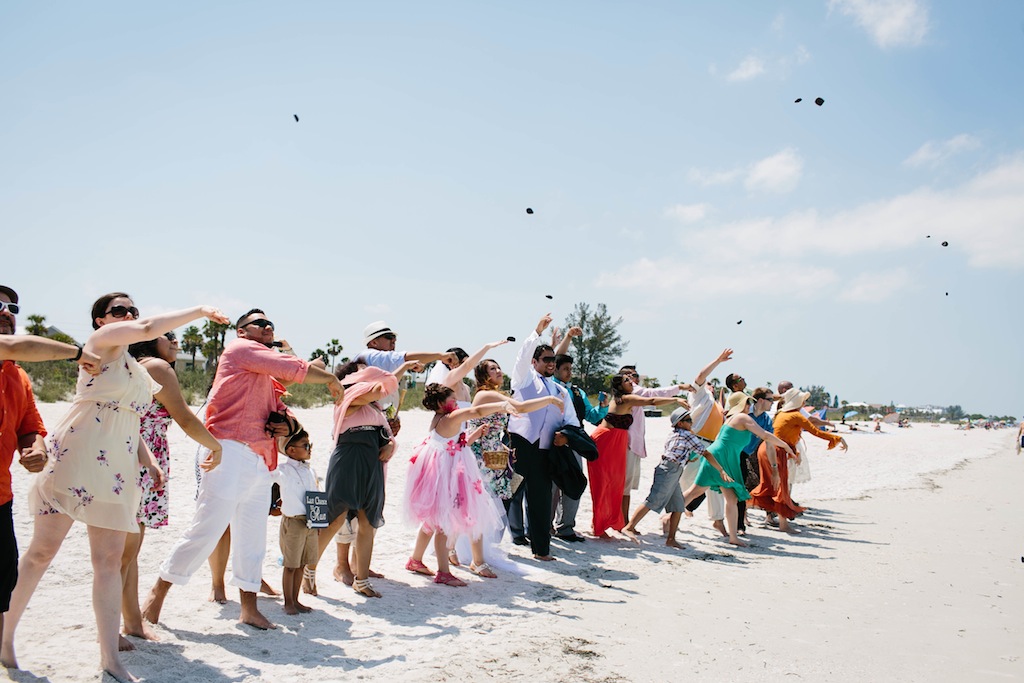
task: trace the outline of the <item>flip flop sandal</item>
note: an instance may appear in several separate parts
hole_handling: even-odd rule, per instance
[[[479,576],[486,578],[497,578],[497,576],[489,565],[485,562],[478,565],[472,563],[468,566],[471,572]]]
[[[360,594],[367,597],[379,598],[383,595],[374,589],[369,579],[355,579],[353,583],[353,589]]]
[[[435,573],[421,561],[410,557],[405,566],[405,569],[411,572],[434,577]]]
[[[438,571],[434,578],[434,583],[441,584],[453,587],[463,587],[467,585],[465,582],[448,572]]]
[[[310,595],[316,596],[318,595],[316,583],[316,570],[309,567],[303,567],[303,592]]]

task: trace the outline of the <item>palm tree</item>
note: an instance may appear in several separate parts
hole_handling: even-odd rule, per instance
[[[26,317],[28,318],[29,324],[26,328],[28,334],[39,336],[47,336],[47,327],[44,323],[46,319],[44,315],[33,314]]]
[[[182,338],[182,350],[186,353],[191,353],[191,367],[195,369],[195,358],[196,354],[201,348],[203,344],[203,337],[198,327],[194,325],[185,329]]]
[[[328,367],[328,371],[333,371],[334,363],[334,359],[339,355],[343,348],[338,339],[331,339],[326,349],[326,352],[330,358],[330,363]]]

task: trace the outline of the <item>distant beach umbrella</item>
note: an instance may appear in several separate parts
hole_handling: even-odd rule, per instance
[[[845,420],[845,418],[849,418],[853,416],[858,414],[859,411],[853,410],[852,410],[845,412],[843,416]]]

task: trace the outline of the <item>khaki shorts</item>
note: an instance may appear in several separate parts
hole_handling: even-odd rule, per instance
[[[291,569],[295,569],[314,564],[317,560],[318,544],[318,530],[307,528],[305,516],[282,516],[281,521],[279,535],[280,546],[283,557],[283,567]]]
[[[626,460],[626,474],[623,495],[629,495],[630,491],[639,489],[642,459],[632,451],[627,449]]]

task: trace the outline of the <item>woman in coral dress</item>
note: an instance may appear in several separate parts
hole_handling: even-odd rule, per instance
[[[612,398],[607,415],[591,436],[597,446],[599,457],[587,463],[593,508],[593,535],[607,539],[609,528],[620,532],[626,524],[622,509],[622,492],[625,486],[626,474],[626,454],[628,446],[628,430],[632,422],[631,409],[635,406],[686,405],[685,399],[675,397],[641,397],[633,394],[634,385],[630,374],[619,373],[611,379]]]
[[[29,495],[35,530],[29,547],[19,564],[19,577],[4,624],[2,658],[7,666],[16,666],[14,643],[16,628],[35,589],[74,521],[84,522],[88,528],[93,574],[93,589],[101,667],[118,680],[134,680],[118,656],[118,631],[122,582],[120,568],[126,533],[138,533],[137,515],[141,494],[138,482],[139,467],[145,465],[158,488],[163,485],[163,473],[140,438],[140,419],[160,387],[127,351],[129,344],[153,338],[203,316],[224,324],[229,320],[214,307],[198,307],[141,319],[129,295],[121,292],[104,295],[93,304],[92,315],[94,331],[84,348],[100,357],[101,371],[95,378],[80,370],[73,406],[52,432],[48,442],[48,462],[32,484]]]

